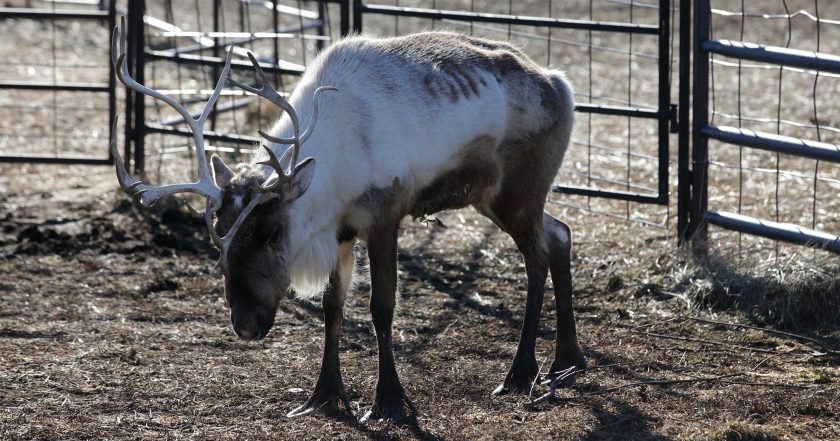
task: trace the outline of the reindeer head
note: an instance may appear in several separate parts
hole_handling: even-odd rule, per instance
[[[173,184],[157,187],[146,184],[130,176],[117,150],[115,139],[111,139],[111,153],[115,163],[118,179],[123,189],[143,206],[152,206],[161,198],[183,192],[198,193],[206,198],[206,208],[203,214],[212,240],[220,251],[219,266],[225,277],[225,295],[231,310],[231,320],[236,334],[247,340],[263,338],[272,326],[279,298],[289,287],[285,253],[288,236],[286,217],[287,207],[307,190],[314,174],[315,162],[311,156],[298,163],[298,153],[301,145],[311,134],[317,119],[317,94],[325,90],[338,90],[333,87],[320,87],[313,94],[313,110],[305,131],[301,134],[298,116],[293,107],[270,86],[256,58],[249,52],[249,57],[257,73],[260,87],[254,88],[235,81],[229,77],[233,47],[228,52],[224,67],[214,91],[200,115],[196,118],[179,102],[168,96],[138,83],[129,75],[125,55],[125,22],[123,18],[119,30],[115,28],[112,38],[112,62],[121,82],[135,91],[165,101],[181,115],[192,131],[198,158],[199,182]],[[280,160],[271,148],[264,146],[269,159],[258,164],[269,166],[273,171],[267,176],[247,165],[241,165],[236,173],[217,156],[212,157],[212,175],[206,156],[204,144],[204,125],[227,80],[243,89],[263,97],[285,110],[291,119],[294,134],[292,138],[278,138],[259,132],[266,140],[279,145],[290,145]]]

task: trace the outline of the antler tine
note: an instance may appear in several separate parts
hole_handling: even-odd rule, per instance
[[[338,91],[339,89],[333,86],[322,86],[317,88],[313,94],[313,109],[312,113],[309,118],[306,128],[301,136],[299,141],[301,145],[306,141],[313,132],[317,120],[318,108],[319,110],[318,104],[317,97],[320,92],[325,91]]]
[[[268,160],[258,162],[257,164],[266,165],[274,169],[277,174],[285,176],[283,169],[283,165],[274,153],[269,147],[264,145],[263,147],[268,155]],[[262,134],[262,132],[259,133]]]
[[[127,87],[138,92],[162,100],[179,113],[192,128],[194,128],[194,119],[188,110],[176,100],[167,95],[147,87],[139,83],[130,76],[127,65],[126,54],[125,17],[122,17],[119,29],[120,47],[120,52],[118,55],[113,53],[117,46],[112,41],[112,60],[113,60],[118,79]]]
[[[115,140],[112,140],[111,151],[115,164],[118,179],[125,192],[145,206],[151,206],[162,197],[182,192],[193,192],[208,198],[208,206],[214,211],[221,206],[221,190],[216,186],[209,169],[204,147],[204,123],[220,94],[230,68],[231,58],[230,51],[226,61],[223,75],[200,117],[196,120],[181,103],[171,97],[139,83],[129,75],[126,57],[126,21],[122,16],[119,29],[115,28],[112,34],[111,57],[117,77],[125,86],[139,93],[161,100],[178,112],[191,129],[198,152],[200,178],[198,182],[166,185],[158,187],[145,184],[130,175],[124,162],[117,150]]]
[[[233,84],[247,91],[267,99],[271,102],[280,107],[288,114],[291,120],[293,128],[293,138],[278,138],[274,137],[266,138],[267,140],[281,144],[292,144],[292,159],[288,173],[290,175],[294,173],[294,166],[297,162],[298,152],[301,144],[300,125],[300,119],[294,107],[277,92],[270,84],[258,61],[252,52],[248,51],[248,56],[255,70],[259,83],[259,88],[250,87],[232,79]]]
[[[317,98],[318,94],[323,91],[338,91],[339,89],[333,86],[320,86],[313,94],[313,110],[307,122],[306,128],[300,138],[299,143],[302,145],[309,137],[313,133],[319,109]],[[292,144],[296,141],[292,138],[281,138],[273,136],[261,131],[257,131],[264,139],[277,144]]]
[[[289,114],[293,124],[295,140],[299,138],[299,131],[300,127],[297,113],[291,104],[280,95],[270,84],[258,61],[250,50],[247,54],[254,68],[260,84],[259,88],[250,87],[235,80],[231,79],[232,83],[245,90],[267,99],[280,107]]]
[[[258,197],[253,198],[242,211],[234,223],[230,228],[225,236],[219,236],[214,227],[212,221],[212,214],[209,199],[208,202],[208,208],[205,212],[205,219],[207,223],[211,238],[220,251],[220,257],[217,266],[220,266],[223,271],[227,271],[227,256],[232,242],[241,225],[255,207],[260,204],[277,196],[271,193],[260,193]]]
[[[313,110],[308,120],[306,128],[298,141],[293,138],[281,138],[270,135],[258,129],[260,136],[270,142],[281,145],[288,144],[292,144],[291,153],[297,153],[296,146],[302,145],[310,136],[313,132],[317,118],[319,106],[318,107],[317,97],[320,92],[329,90],[338,92],[338,88],[331,86],[320,86],[313,94]],[[259,164],[270,165],[279,173],[283,173],[284,168],[279,168],[267,162],[262,162]],[[294,166],[296,163],[296,154],[295,158],[289,163],[290,173],[294,170]],[[270,155],[274,155],[272,151],[266,147]],[[249,86],[243,87],[251,89]]]

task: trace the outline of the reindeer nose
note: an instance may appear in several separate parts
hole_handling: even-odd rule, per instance
[[[256,310],[242,310],[238,308],[233,308],[231,315],[231,320],[235,334],[244,340],[259,340],[263,338],[267,335],[273,324],[273,316],[268,314],[268,311]]]
[[[244,340],[249,341],[255,340],[257,336],[257,331],[254,329],[241,329],[234,326],[234,331],[237,336]]]

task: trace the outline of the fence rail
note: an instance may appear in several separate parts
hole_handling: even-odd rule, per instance
[[[782,84],[781,69],[791,67],[817,71],[816,78],[823,72],[840,74],[840,56],[819,52],[819,28],[817,28],[817,51],[808,51],[743,41],[711,38],[713,11],[709,0],[694,0],[694,75],[693,89],[692,188],[690,218],[687,233],[699,250],[705,251],[708,244],[708,224],[726,229],[784,242],[815,247],[840,254],[840,236],[793,224],[758,218],[737,213],[709,209],[710,172],[709,141],[713,140],[732,145],[817,161],[814,178],[812,223],[816,225],[816,197],[819,161],[840,163],[840,146],[820,141],[758,131],[741,127],[713,125],[709,115],[722,115],[717,111],[708,109],[715,106],[715,100],[711,99],[713,56],[717,55],[737,60],[731,67],[737,68],[737,112],[731,117],[740,124],[745,121],[762,121],[755,118],[744,118],[741,106],[742,69],[742,61],[750,61],[775,66],[780,69],[778,86],[779,106],[776,119],[767,122],[776,122],[777,130],[782,126],[781,109]],[[815,79],[813,85],[813,106],[816,134],[819,138],[819,124],[817,116],[817,84]],[[750,170],[740,161],[744,153],[739,153],[738,170],[740,174]],[[729,15],[739,16],[742,20],[751,15],[743,12]],[[776,175],[780,175],[778,156],[776,162]],[[767,13],[751,16],[768,19]],[[744,21],[741,22],[741,36],[744,36]],[[739,194],[739,207],[743,196]],[[806,124],[794,124],[804,128]],[[743,182],[739,174],[739,184]]]

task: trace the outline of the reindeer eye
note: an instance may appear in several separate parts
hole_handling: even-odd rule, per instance
[[[275,227],[269,236],[268,243],[275,243],[279,241],[282,230],[280,227]]]

